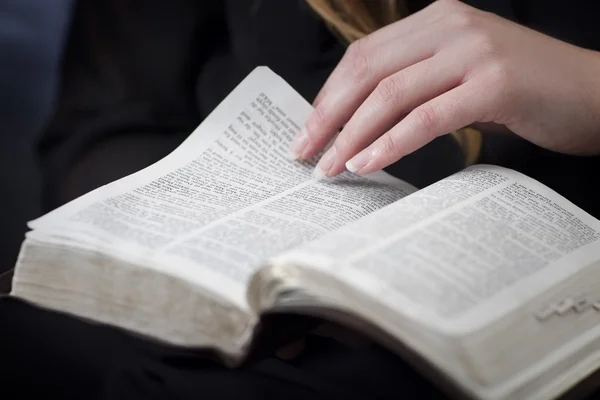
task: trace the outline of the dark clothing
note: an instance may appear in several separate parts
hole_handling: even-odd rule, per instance
[[[59,109],[40,146],[45,175],[45,207],[51,209],[98,186],[146,166],[167,154],[257,65],[268,65],[310,101],[344,52],[344,47],[301,0],[230,0],[221,2],[196,0],[80,0],[64,67],[64,80]],[[55,394],[59,398],[75,397],[117,399],[154,398],[351,398],[434,398],[442,396],[401,360],[380,349],[352,350],[321,338],[311,337],[307,352],[291,363],[268,359],[244,370],[228,371],[196,358],[177,354],[175,350],[140,341],[112,328],[95,326],[3,299],[0,303],[2,369],[3,384],[24,390]],[[587,189],[575,184],[578,174],[596,171],[597,159],[562,156],[545,151],[519,140],[486,136],[482,161],[514,167],[550,185],[598,217],[600,213],[593,206],[597,201]],[[583,0],[566,2],[479,0],[470,3],[579,45],[600,50],[600,38],[595,27],[600,4]],[[452,139],[444,137],[387,169],[421,187],[461,168],[461,157]],[[413,11],[425,5],[426,1],[410,1]]]
[[[40,152],[43,158],[45,207],[51,209],[71,199],[73,194],[65,193],[72,170],[92,147],[114,135],[121,136],[143,132],[169,136],[188,134],[256,65],[267,65],[286,80],[308,100],[312,100],[326,78],[343,54],[345,47],[302,0],[231,0],[220,2],[189,0],[158,1],[80,0],[65,63],[63,91],[59,109],[40,146]],[[491,11],[577,45],[600,50],[600,37],[597,33],[595,16],[600,12],[600,3],[583,0],[562,2],[503,0],[470,0],[471,5]],[[556,161],[579,168],[579,163],[587,164],[591,161],[551,154],[521,141],[486,137],[485,150],[481,160],[517,168],[554,187],[585,208],[593,205],[566,184],[574,180],[554,180]],[[421,187],[461,168],[460,154],[449,136],[437,140],[436,148],[443,147],[446,151],[429,151],[432,145],[389,169],[395,174]],[[412,0],[408,2],[414,12],[427,5],[430,0]],[[529,162],[538,155],[549,163]]]
[[[0,317],[3,322],[0,346],[0,398],[7,399],[45,398],[52,399],[152,400],[205,399],[291,399],[350,399],[441,399],[446,398],[406,364],[379,347],[366,350],[350,349],[324,337],[310,336],[305,351],[296,359],[287,362],[268,357],[242,370],[228,370],[221,366],[170,348],[164,348],[138,340],[109,327],[89,325],[80,321],[30,308],[25,308],[19,303],[0,299]]]

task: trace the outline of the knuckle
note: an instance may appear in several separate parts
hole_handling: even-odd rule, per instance
[[[438,120],[438,116],[434,108],[430,104],[425,104],[414,110],[414,115],[415,121],[417,125],[417,129],[426,133],[433,133],[437,125]]]
[[[402,84],[402,80],[401,75],[396,75],[398,76],[393,76],[384,78],[377,86],[376,91],[377,95],[376,96],[377,100],[383,103],[386,103],[398,98]]]
[[[477,51],[482,57],[487,58],[494,58],[498,57],[500,53],[499,48],[498,42],[494,40],[492,36],[484,32],[478,32],[473,34],[472,42],[471,47]]]
[[[367,45],[367,39],[363,38],[352,43],[348,48],[346,55],[347,61],[349,65],[348,71],[350,76],[348,77],[354,82],[361,82],[369,75],[370,69],[370,64],[366,49]]]
[[[462,30],[471,30],[476,28],[477,22],[476,14],[470,10],[460,10],[450,14],[446,17],[451,26],[455,29]]]
[[[380,142],[378,147],[381,154],[394,155],[398,153],[398,147],[393,139],[390,135],[385,135],[381,137],[380,136],[379,142]]]
[[[491,62],[487,68],[486,74],[487,80],[486,85],[489,89],[491,94],[500,102],[504,104],[510,103],[510,101],[514,87],[511,76],[510,70],[505,62],[494,60],[496,61]]]
[[[352,81],[356,82],[360,82],[367,78],[369,74],[369,64],[368,60],[366,56],[358,56],[353,60],[352,75]]]
[[[307,121],[306,126],[307,134],[310,138],[314,138],[317,134],[318,130],[323,126],[326,120],[325,109],[321,104],[315,107],[310,119]]]
[[[510,81],[511,81],[509,69],[505,62],[499,60],[495,60],[490,62],[487,68],[487,76],[490,84],[496,87],[503,87],[510,86]]]
[[[367,49],[369,40],[368,36],[363,37],[363,38],[353,41],[348,47],[346,51],[346,55],[350,58],[356,57],[360,55],[364,55]]]

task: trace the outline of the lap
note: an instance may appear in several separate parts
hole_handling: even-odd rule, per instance
[[[275,358],[265,359],[243,369],[231,370],[194,356],[186,356],[166,348],[144,342],[111,328],[84,323],[64,316],[42,311],[13,301],[1,300],[0,305],[0,320],[4,322],[0,334],[0,367],[2,380],[0,391],[17,389],[21,394],[44,395],[61,398],[134,399],[236,398],[241,399],[267,398],[310,399],[343,397],[360,399],[389,398],[441,398],[445,397],[400,359],[379,348],[364,350],[351,349],[324,338],[310,337],[306,351],[298,358],[285,362]],[[179,144],[181,137],[156,134],[131,134],[106,141],[80,159],[69,171],[68,176],[56,177],[55,202],[62,203],[122,176],[136,171],[158,160]],[[428,157],[404,160],[411,165],[397,164],[398,170],[415,171],[422,178],[427,163],[419,161]],[[435,170],[422,180],[434,180]]]
[[[313,399],[339,397],[361,399],[411,397],[441,397],[430,384],[399,359],[379,348],[351,349],[324,337],[310,336],[303,354],[293,360],[285,361],[275,358],[264,359],[242,369],[230,370],[200,358],[175,352],[171,349],[141,341],[115,329],[85,323],[65,316],[43,311],[15,301],[1,300],[0,305],[0,320],[9,321],[0,341],[0,356],[4,368],[11,368],[1,373],[12,386],[21,387],[20,382],[36,383],[24,386],[32,394],[52,393],[56,397],[66,398],[93,397],[104,399],[143,399],[230,398],[247,399],[262,398]],[[181,142],[181,134],[130,133],[110,137],[97,144],[67,169],[68,174],[53,181],[56,205],[68,201],[104,184],[145,167],[165,156]]]
[[[0,338],[1,377],[0,395],[17,390],[23,398],[32,395],[61,398],[122,399],[162,399],[235,398],[240,399],[285,398],[289,399],[350,398],[363,399],[386,398],[444,398],[428,382],[399,359],[380,348],[351,349],[328,339],[314,336],[309,338],[305,352],[295,360],[285,361],[274,358],[263,359],[243,369],[231,370],[196,356],[144,341],[112,328],[88,323],[33,307],[11,299],[1,299],[0,304],[0,318],[3,322]]]

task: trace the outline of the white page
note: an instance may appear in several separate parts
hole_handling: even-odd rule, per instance
[[[31,223],[35,231],[29,236],[51,240],[77,240],[79,246],[104,249],[108,253],[130,259],[134,256],[142,264],[170,272],[210,287],[241,305],[245,305],[245,285],[250,276],[267,258],[353,221],[412,192],[414,188],[384,173],[378,173],[365,178],[346,173],[335,179],[325,182],[317,182],[311,177],[315,162],[294,162],[287,157],[290,144],[312,107],[280,78],[266,68],[258,68],[214,111],[180,147],[167,157],[149,168],[99,189]]]
[[[405,196],[414,190],[409,186],[400,182],[389,185],[344,173],[340,178],[322,182],[310,180],[264,202],[231,215],[207,226],[184,240],[176,242],[168,248],[168,257],[179,256],[179,262],[188,262],[193,261],[227,277],[240,285],[243,291],[250,276],[271,257],[307,242],[317,239],[327,232],[333,231]]]
[[[464,330],[485,324],[514,308],[594,261],[600,258],[600,222],[541,184],[514,171],[492,166],[476,166],[450,177],[401,200],[317,241],[275,259],[276,263],[298,263],[323,269],[366,290],[379,299],[426,324],[433,324],[442,329]]]

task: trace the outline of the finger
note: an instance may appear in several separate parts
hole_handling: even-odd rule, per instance
[[[345,164],[348,160],[373,142],[413,109],[439,95],[459,85],[464,76],[466,68],[463,57],[448,57],[447,53],[438,53],[437,55],[413,65],[382,80],[375,89],[358,109],[340,133],[331,147],[318,163],[314,173],[317,177],[337,175],[346,169]]]
[[[408,38],[418,31],[422,31],[425,26],[437,26],[439,21],[448,14],[448,10],[452,7],[461,7],[463,3],[452,1],[438,1],[410,15],[395,23],[382,27],[369,35],[369,45],[375,51],[383,45],[401,38]],[[340,71],[347,65],[341,62],[335,68],[313,101],[313,106],[317,106],[325,95],[327,91],[328,86],[335,85],[334,82],[339,81],[339,77],[345,75]],[[344,57],[349,57],[347,53]]]
[[[460,1],[450,0],[441,0],[397,22],[380,29],[352,44],[340,62],[336,67],[313,102],[315,109],[308,119],[304,129],[296,137],[291,148],[292,158],[307,159],[312,157],[323,149],[369,94],[382,79],[403,68],[431,56],[433,52],[431,48],[446,36],[447,26],[442,22],[449,13],[465,7]],[[398,64],[393,61],[398,60],[402,62]],[[381,70],[377,65],[382,65]]]
[[[475,81],[471,80],[437,97],[413,110],[399,123],[364,150],[359,153],[346,163],[346,167],[349,171],[361,174],[367,174],[380,170],[425,145],[437,137],[461,128],[474,122],[484,120],[490,109],[489,99],[481,85]]]
[[[325,86],[317,97],[314,110],[309,116],[303,129],[296,137],[292,146],[292,152],[295,158],[307,159],[312,157],[325,147],[343,124],[345,124],[360,105],[375,88],[380,81],[396,72],[430,57],[435,53],[437,46],[444,36],[444,27],[434,25],[432,28],[419,30],[405,36],[400,36],[380,45],[372,45],[370,36],[354,43],[350,48],[330,78],[330,83]]]
[[[356,110],[382,79],[394,73],[431,56],[433,52],[433,47],[424,32],[421,40],[415,39],[412,44],[404,43],[392,43],[385,47],[378,50],[376,56],[370,55],[373,51],[368,46],[368,41],[349,50],[347,61],[341,61],[345,65],[340,68],[338,83],[324,89],[324,94],[308,118],[303,130],[295,140],[294,146],[300,146],[296,143],[302,142],[303,146],[292,148],[298,158],[307,159],[312,157],[325,147],[343,124],[347,122]]]

